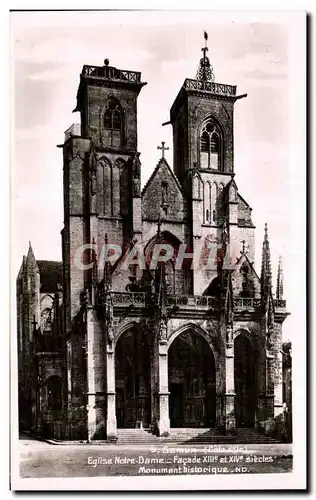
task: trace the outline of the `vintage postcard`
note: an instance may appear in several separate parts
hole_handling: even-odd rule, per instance
[[[13,127],[11,142],[11,207],[12,211],[11,282],[11,406],[12,490],[182,490],[306,489],[306,381],[305,212],[306,16],[304,12],[164,11],[13,11],[11,16],[11,112]]]

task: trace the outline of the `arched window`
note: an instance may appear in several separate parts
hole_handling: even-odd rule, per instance
[[[111,216],[113,211],[112,206],[113,206],[112,199],[112,166],[110,162],[107,158],[103,157],[99,159],[97,166],[98,189],[97,194],[97,203],[99,214],[109,216]]]
[[[203,196],[204,204],[204,223],[211,223],[211,212],[212,208],[211,201],[211,184],[207,181],[204,186],[204,198]]]
[[[44,332],[51,331],[52,327],[52,309],[48,308],[46,308],[42,311],[41,316],[41,326],[42,332]]]
[[[201,134],[200,141],[200,156],[201,160],[200,164],[202,169],[206,169],[221,170],[221,136],[220,131],[217,125],[211,120],[204,124]]]
[[[165,276],[166,288],[166,292],[169,294],[174,294],[175,292],[175,271],[173,263],[169,260],[165,265]]]
[[[201,181],[198,175],[196,173],[193,178],[193,199],[200,199],[201,197]]]
[[[105,140],[110,146],[117,147],[121,146],[123,141],[123,111],[121,106],[118,100],[112,97],[108,100],[106,108],[104,114],[104,130]]]

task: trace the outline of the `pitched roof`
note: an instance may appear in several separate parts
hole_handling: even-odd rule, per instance
[[[57,285],[62,284],[63,280],[63,269],[62,262],[41,260],[38,260],[37,263],[40,273],[40,281],[41,285],[40,290],[41,293],[52,293],[56,292],[58,288]]]
[[[240,200],[251,210],[252,210],[252,209],[245,199],[241,196],[239,192],[238,191],[237,195]]]

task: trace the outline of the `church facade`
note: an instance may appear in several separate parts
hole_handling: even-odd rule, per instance
[[[258,275],[254,267],[255,233],[251,208],[239,191],[234,172],[234,103],[246,95],[238,95],[236,86],[216,83],[205,46],[196,78],[185,80],[170,110],[170,125],[173,130],[173,170],[165,159],[165,144],[160,147],[162,157],[141,191],[142,168],[137,143],[137,100],[144,83],[139,72],[116,69],[105,61],[103,66],[84,66],[80,75],[76,110],[81,115],[81,126],[74,125],[65,134],[65,142],[60,147],[63,153],[64,225],[62,232],[62,264],[36,261],[32,247],[23,261],[17,282],[20,424],[43,434],[63,439],[116,439],[119,428],[144,428],[160,436],[167,436],[172,428],[216,428],[225,433],[234,433],[238,427],[253,427],[272,434],[283,410],[282,325],[288,314],[283,296],[283,274],[279,265],[275,296],[272,292],[271,260],[267,226],[264,230],[261,271]]]

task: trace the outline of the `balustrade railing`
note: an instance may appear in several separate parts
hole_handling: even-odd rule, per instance
[[[261,299],[253,298],[236,297],[235,299],[234,297],[234,308],[237,309],[245,309],[249,308],[252,309],[256,309],[260,307],[261,305]]]
[[[179,307],[183,306],[209,309],[209,308],[218,306],[218,301],[215,297],[207,296],[200,296],[194,295],[196,296],[182,295],[167,295],[167,306],[175,306]]]
[[[215,94],[235,96],[236,94],[236,86],[212,82],[202,81],[191,79],[186,79],[184,85],[185,88],[189,90],[198,90],[207,91],[211,92]]]
[[[137,83],[141,81],[141,73],[133,71],[126,70],[122,70],[112,67],[108,66],[104,66],[100,67],[96,66],[84,65],[82,71],[82,75],[87,76],[103,78],[116,80],[120,80]]]
[[[286,300],[282,299],[276,299],[275,298],[274,303],[275,308],[286,308]]]
[[[148,301],[149,301],[148,297],[146,293],[138,292],[113,292],[112,295],[113,305],[116,306],[131,306],[129,305],[138,306],[143,306],[141,307],[148,305]]]
[[[188,295],[179,295],[167,294],[166,301],[168,307],[175,306],[181,308],[191,308],[202,309],[219,308],[219,302],[217,298],[212,296],[196,295],[192,296]],[[141,292],[113,292],[112,295],[114,306],[125,306],[144,307],[153,304],[153,302],[148,294]],[[236,310],[247,309],[257,309],[261,307],[261,298],[234,297],[234,307]],[[275,299],[274,304],[276,309],[285,308],[286,306],[286,301],[282,299]]]
[[[188,307],[203,308],[207,309],[218,306],[218,301],[215,297],[207,296],[200,296],[178,295],[167,295],[166,300],[167,306]],[[132,305],[137,307],[138,306],[142,307],[153,303],[150,298],[148,294],[140,292],[113,292],[112,294],[113,302],[114,306],[128,306]]]

